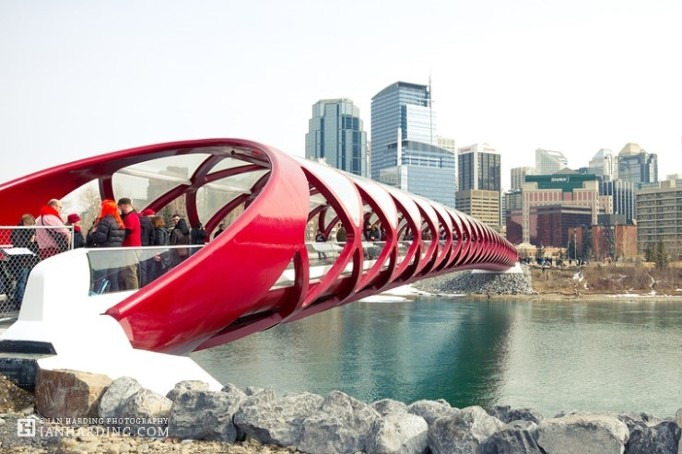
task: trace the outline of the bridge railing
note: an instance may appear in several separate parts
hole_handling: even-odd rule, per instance
[[[0,226],[0,318],[17,312],[21,305],[28,277],[33,267],[45,258],[56,253],[71,250],[73,246],[73,226],[62,226],[56,227],[33,225],[29,226]]]

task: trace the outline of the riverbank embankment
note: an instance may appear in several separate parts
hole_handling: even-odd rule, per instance
[[[142,387],[133,378],[121,377],[101,387],[103,376],[69,371],[51,371],[38,380],[35,396],[15,388],[10,381],[0,378],[0,397],[2,416],[0,424],[0,450],[10,453],[48,452],[82,453],[165,452],[281,453],[290,452],[325,453],[488,453],[534,453],[587,452],[641,454],[654,452],[676,454],[681,447],[682,408],[675,417],[662,418],[647,414],[565,413],[548,418],[533,409],[498,406],[486,409],[476,406],[458,409],[441,400],[423,400],[409,404],[387,399],[371,403],[362,402],[336,390],[324,396],[304,392],[279,396],[269,389],[245,388],[227,385],[219,391],[210,391],[207,384],[199,382],[180,382],[164,397]],[[59,387],[68,382],[73,384],[68,390]]]

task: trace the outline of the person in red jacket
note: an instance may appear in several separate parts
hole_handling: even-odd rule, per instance
[[[121,217],[123,221],[125,229],[125,237],[122,245],[125,247],[141,247],[141,227],[139,215],[134,209],[130,198],[122,198],[118,200],[118,207],[121,212]],[[119,289],[122,290],[133,290],[139,288],[138,266],[136,257],[131,265],[121,267]]]

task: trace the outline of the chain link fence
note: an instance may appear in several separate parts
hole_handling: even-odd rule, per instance
[[[21,306],[28,277],[32,269],[42,260],[50,256],[73,249],[73,226],[50,227],[46,226],[30,225],[32,226],[0,226],[0,318],[15,316]]]

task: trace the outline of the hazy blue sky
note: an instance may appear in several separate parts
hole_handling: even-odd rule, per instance
[[[511,166],[532,165],[536,147],[562,150],[575,168],[584,164],[602,146],[618,152],[626,142],[636,142],[659,155],[660,175],[682,171],[682,24],[682,3],[678,0],[602,0],[362,1],[135,1],[0,0],[0,182],[55,164],[118,149],[170,140],[212,137],[243,137],[270,144],[301,156],[312,104],[321,98],[346,97],[357,103],[369,132],[371,96],[397,80],[426,83],[431,72],[439,134],[456,138],[458,147],[484,141],[496,146],[503,156],[504,182]]]

